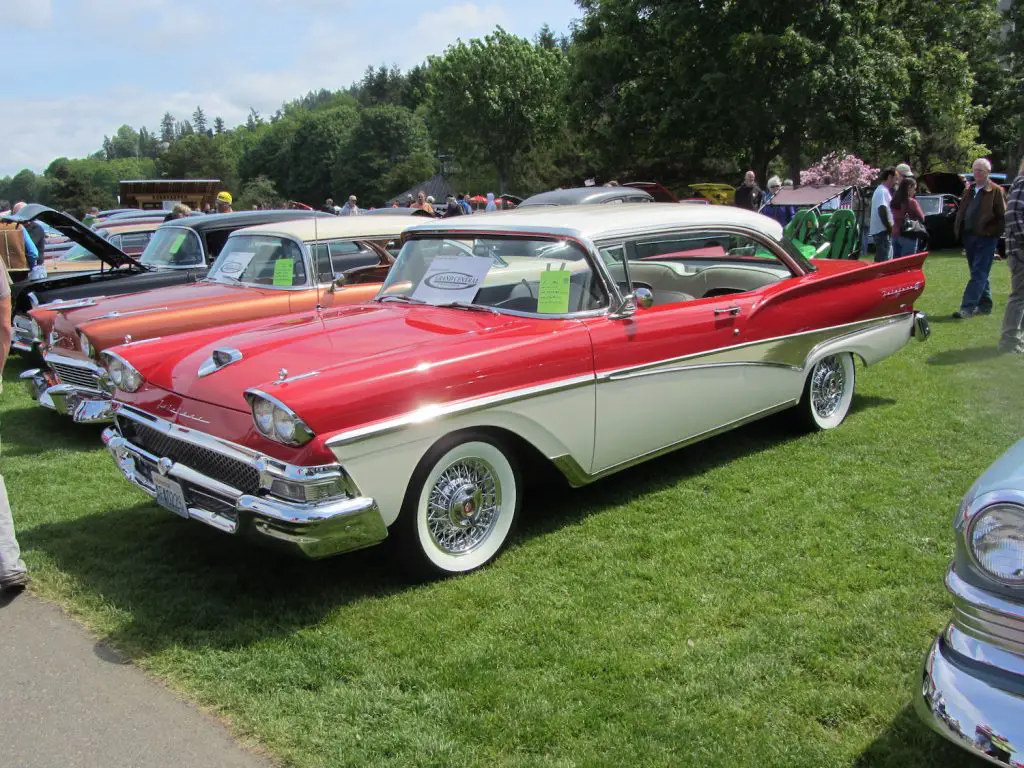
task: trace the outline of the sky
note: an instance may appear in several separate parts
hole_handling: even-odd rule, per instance
[[[211,123],[219,115],[231,127],[244,121],[251,107],[268,117],[284,102],[320,88],[341,89],[360,79],[368,65],[396,65],[405,70],[458,40],[484,36],[497,26],[531,39],[545,22],[560,34],[581,14],[572,0],[442,0],[435,2],[332,0],[0,0],[0,18],[4,18],[4,97],[0,120],[0,176],[12,175],[26,166],[39,174],[56,156],[83,157],[101,148],[103,135],[113,135],[122,123],[156,132],[165,111],[186,120],[200,104]]]

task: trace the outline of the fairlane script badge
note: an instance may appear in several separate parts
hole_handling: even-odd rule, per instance
[[[911,285],[903,286],[895,288],[882,290],[881,293],[883,297],[896,297],[901,295],[907,293],[919,290],[922,284],[918,282]]]
[[[170,405],[165,401],[161,401],[157,406],[157,410],[162,410],[177,416],[182,419],[190,419],[202,423],[207,424],[211,423],[208,420],[192,414],[188,413],[183,410],[177,409]]]
[[[470,255],[463,256],[439,257],[433,259],[424,276],[412,293],[412,298],[421,301],[432,304],[452,302],[472,302],[482,281],[493,263],[489,257],[478,257]]]

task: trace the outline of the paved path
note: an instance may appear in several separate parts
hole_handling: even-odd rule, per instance
[[[5,768],[271,768],[272,762],[243,750],[218,721],[203,714],[134,667],[111,658],[84,629],[64,615],[60,609],[24,593],[8,603],[0,597],[0,764]]]

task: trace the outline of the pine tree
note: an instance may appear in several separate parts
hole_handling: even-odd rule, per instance
[[[246,127],[251,130],[256,128],[258,126],[263,124],[263,120],[258,111],[253,108],[250,108],[250,112],[246,122]]]
[[[166,112],[161,121],[161,141],[168,144],[172,143],[176,137],[176,122],[174,117],[171,113]]]
[[[220,134],[225,132],[226,128],[224,120],[220,117],[216,117],[214,121],[214,130],[216,134]]]
[[[196,133],[203,134],[207,132],[207,119],[205,114],[200,105],[196,109],[192,115],[192,124]]]

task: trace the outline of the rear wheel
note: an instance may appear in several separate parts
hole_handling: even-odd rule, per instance
[[[441,440],[424,457],[413,476],[394,533],[405,567],[416,578],[429,578],[470,572],[492,561],[508,542],[518,518],[521,496],[521,479],[513,452],[501,441],[480,433],[466,433]]]
[[[843,422],[849,412],[854,393],[856,372],[853,356],[849,353],[839,353],[822,358],[812,368],[806,381],[803,396],[798,407],[803,425],[811,431],[817,431],[835,428]]]

